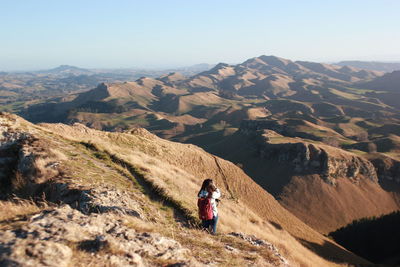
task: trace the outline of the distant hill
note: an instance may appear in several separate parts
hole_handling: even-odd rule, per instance
[[[190,76],[211,69],[214,65],[205,63],[188,66],[172,68],[159,69],[155,69],[135,68],[111,69],[89,69],[68,65],[61,65],[55,68],[46,70],[42,70],[35,72],[45,74],[70,75],[78,75],[103,74],[112,74],[116,75],[129,74],[138,75],[138,73],[142,73],[142,76],[148,76],[153,77],[160,76],[163,74],[171,72],[179,72],[185,75]]]
[[[364,91],[350,88],[355,82],[368,81],[381,75],[382,73],[310,62],[296,62],[272,56],[260,56],[236,65],[220,63],[211,69],[189,77],[175,72],[157,78],[143,77],[133,82],[110,82],[84,93],[64,99],[53,100],[51,104],[34,105],[20,114],[35,122],[59,122],[78,121],[100,129],[126,129],[134,125],[145,126],[165,137],[180,136],[181,141],[192,134],[197,134],[202,131],[207,132],[220,127],[221,121],[226,124],[224,127],[238,128],[242,119],[251,119],[298,110],[309,115],[328,116],[330,112],[341,115],[350,114],[355,109],[363,109],[367,113],[383,111],[387,108],[374,99],[365,97]],[[104,94],[98,94],[100,88],[107,88]],[[201,128],[195,128],[193,124],[202,124]],[[321,103],[325,104],[308,105],[308,103]]]
[[[365,61],[340,61],[342,62],[335,63],[335,65],[344,66],[348,66],[357,68],[362,69],[374,71],[391,72],[396,70],[400,70],[400,62],[396,63],[383,62]]]
[[[215,66],[215,64],[201,63],[199,64],[197,64],[185,67],[171,69],[170,71],[173,72],[179,72],[189,76],[194,75],[201,72],[209,70]]]
[[[39,71],[39,73],[43,73],[62,74],[70,74],[77,75],[88,74],[92,73],[90,70],[73,66],[67,65],[61,65],[57,67],[52,69]]]
[[[390,73],[388,73],[369,82],[363,83],[359,86],[361,87],[378,91],[384,91],[395,92],[400,93],[400,70],[398,71],[394,71]]]
[[[321,142],[311,142],[304,138],[313,138],[311,132],[326,131],[326,136],[331,135],[332,139],[339,138],[334,131],[301,120],[287,119],[286,125],[284,121],[249,120],[243,122],[239,131],[217,143],[207,146],[208,151],[233,162],[241,166],[246,173],[265,189],[276,197],[283,206],[314,228],[323,233],[327,233],[345,225],[354,220],[369,216],[377,216],[400,209],[399,192],[397,185],[388,187],[381,185],[387,180],[397,176],[397,172],[390,175],[388,169],[395,170],[395,163],[387,167],[380,167],[382,171],[379,176],[375,169],[380,163],[374,165],[364,157]],[[325,142],[330,143],[328,138]],[[395,183],[400,184],[400,180]]]
[[[400,157],[398,149],[400,118],[399,97],[390,97],[391,102],[383,98],[388,94],[360,86],[379,79],[384,72],[364,70],[352,67],[291,60],[273,56],[259,56],[235,65],[220,63],[209,70],[190,76],[173,72],[156,77],[141,77],[132,81],[104,82],[88,91],[70,94],[66,97],[53,98],[20,110],[20,115],[33,122],[58,122],[72,124],[78,122],[95,129],[119,132],[129,132],[138,127],[143,127],[160,137],[175,141],[196,144],[208,151],[234,162],[266,190],[271,193],[289,210],[309,225],[323,233],[327,233],[365,216],[376,216],[399,209],[396,167]],[[379,159],[391,157],[394,161],[381,168]],[[367,157],[376,152],[373,162]],[[383,169],[378,174],[376,168]]]
[[[347,84],[364,80],[369,80],[377,77],[383,74],[374,71],[370,71],[319,63],[300,61],[293,62],[293,61],[273,56],[260,56],[236,65],[231,65],[223,63],[218,64],[210,70],[198,74],[188,79],[185,84],[194,91],[203,91],[207,90],[222,91],[229,91],[241,95],[267,96],[269,97],[290,96],[299,93],[299,87],[309,85],[320,86],[329,83],[336,83]]]
[[[356,87],[361,88],[372,90],[366,94],[377,99],[383,103],[400,109],[400,71],[394,71],[390,73],[387,73],[383,76],[368,82],[360,83],[355,85]]]
[[[45,102],[50,98],[58,97],[65,98],[69,93],[86,91],[92,89],[102,82],[122,82],[135,80],[141,77],[157,77],[164,76],[171,72],[175,73],[178,71],[184,75],[190,76],[212,68],[207,64],[200,64],[178,69],[159,70],[131,69],[86,69],[68,65],[62,65],[53,69],[27,72],[0,72],[0,111],[6,111],[15,112],[25,107],[41,102]]]

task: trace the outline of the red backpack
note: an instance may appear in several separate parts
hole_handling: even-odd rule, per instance
[[[207,198],[199,198],[197,203],[199,210],[199,218],[202,220],[209,220],[213,219],[213,211],[211,202],[211,198]]]

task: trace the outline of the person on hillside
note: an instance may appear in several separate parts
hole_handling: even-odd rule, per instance
[[[204,220],[202,220],[202,225],[203,229],[208,230],[211,226],[211,233],[216,235],[217,231],[218,213],[217,206],[218,202],[221,195],[220,191],[214,184],[212,179],[205,179],[199,192],[198,193],[198,198],[201,199],[209,199],[212,209],[212,219]]]

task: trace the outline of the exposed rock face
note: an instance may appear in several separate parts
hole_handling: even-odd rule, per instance
[[[131,196],[127,193],[110,187],[105,186],[101,188],[94,188],[85,192],[87,200],[81,211],[85,213],[95,212],[98,213],[102,213],[110,211],[118,213],[125,214],[143,219],[145,219],[145,215],[142,209],[143,204],[138,202]]]
[[[19,140],[26,138],[26,134],[22,132],[16,131],[14,131],[12,125],[12,121],[8,120],[6,116],[1,113],[2,117],[0,117],[0,149],[5,149],[10,146],[14,144]]]
[[[371,161],[375,167],[376,167],[379,178],[380,179],[393,181],[397,183],[400,183],[400,162],[388,157],[384,157],[382,156],[381,158],[377,158],[372,160]]]
[[[15,132],[12,126],[12,123],[6,115],[0,114],[4,116],[0,118],[0,191],[0,198],[4,198],[5,192],[11,185],[10,176],[13,175],[14,169],[17,164],[17,160],[21,141],[27,139],[29,135],[22,132],[16,131]]]
[[[335,184],[335,178],[344,177],[351,179],[357,179],[361,175],[366,178],[376,182],[377,178],[376,172],[374,166],[367,160],[350,154],[344,156],[343,154],[337,155],[332,155],[323,148],[313,144],[301,143],[269,144],[265,142],[259,149],[260,156],[267,159],[274,159],[281,163],[285,163],[291,165],[295,173],[302,174],[319,174],[323,177],[325,181],[331,184]]]
[[[246,135],[254,135],[256,142],[258,154],[262,158],[270,160],[274,160],[280,163],[290,165],[296,174],[319,174],[327,183],[335,185],[335,178],[343,177],[355,180],[359,179],[361,176],[375,182],[378,181],[376,170],[371,162],[363,158],[344,151],[338,148],[329,147],[324,145],[317,145],[305,142],[289,143],[283,143],[273,144],[269,142],[269,138],[263,135],[263,129],[273,129],[270,132],[276,131],[281,132],[284,130],[278,122],[272,121],[248,121],[241,126],[240,132]]]
[[[29,197],[41,196],[45,195],[47,200],[53,202],[70,204],[73,207],[86,214],[93,213],[100,213],[111,211],[126,214],[144,219],[141,204],[136,202],[129,194],[106,185],[102,187],[88,189],[79,186],[58,181],[57,177],[59,173],[57,169],[60,163],[55,159],[46,160],[44,168],[38,168],[37,161],[49,156],[50,152],[46,149],[46,145],[36,139],[34,135],[15,130],[16,125],[16,121],[10,114],[9,117],[0,117],[0,184],[2,189],[14,193],[11,183],[15,182],[15,175],[18,173],[27,188],[25,191],[29,191]]]
[[[8,232],[0,235],[5,240],[9,241],[6,245],[0,244],[0,251],[2,255],[0,258],[0,264],[3,266],[27,266],[31,267],[38,266],[54,266],[67,267],[70,261],[72,254],[72,250],[68,246],[50,241],[40,241],[29,239],[22,239],[24,238],[15,239],[12,233]],[[4,252],[9,255],[4,256]]]
[[[69,204],[71,207],[76,209],[85,214],[111,212],[119,214],[128,215],[142,219],[146,219],[146,218],[142,209],[143,203],[139,203],[137,199],[128,193],[106,185],[98,188],[87,188],[65,183],[49,183],[44,190],[47,199],[53,202]]]
[[[83,126],[74,131],[61,131],[57,134],[83,137],[72,140],[63,139],[51,132],[41,130],[46,127],[29,125],[22,122],[18,130],[30,133],[29,138],[19,140],[13,154],[16,160],[12,170],[20,172],[24,181],[30,181],[29,187],[49,202],[54,202],[62,206],[51,205],[48,210],[34,216],[28,213],[23,213],[25,217],[16,224],[5,222],[7,228],[0,233],[0,266],[65,266],[84,265],[90,261],[88,265],[99,266],[147,266],[163,265],[176,266],[201,266],[200,261],[208,266],[217,265],[222,262],[240,262],[241,266],[282,266],[285,262],[274,246],[253,236],[238,236],[253,245],[248,245],[242,240],[235,240],[218,236],[209,238],[199,234],[197,230],[184,229],[187,220],[181,215],[183,207],[167,204],[152,202],[153,194],[142,188],[139,179],[135,182],[131,178],[139,178],[124,165],[101,157],[103,147],[97,143],[92,143],[100,148],[95,152],[84,145],[94,132]],[[115,135],[124,142],[115,142],[118,147],[130,150],[139,145],[143,145],[131,163],[140,170],[145,170],[161,181],[165,181],[165,186],[159,188],[164,189],[175,188],[163,177],[164,173],[158,172],[151,173],[150,169],[161,165],[158,157],[150,157],[144,164],[143,157],[147,160],[145,150],[155,154],[160,153],[164,162],[170,164],[181,161],[171,172],[166,172],[165,177],[181,177],[186,180],[188,175],[208,173],[220,180],[222,185],[234,198],[236,193],[242,200],[251,199],[244,204],[234,199],[227,198],[224,205],[249,209],[254,215],[243,217],[255,221],[254,225],[258,224],[258,215],[266,220],[283,224],[282,229],[293,231],[293,236],[313,242],[319,242],[325,240],[278,205],[272,197],[268,195],[248,177],[232,164],[207,154],[191,145],[171,145],[155,137],[151,139],[143,138],[147,131],[133,131],[133,136],[126,134]],[[278,243],[283,255],[287,255],[294,251],[297,258],[308,254],[311,259],[313,254],[298,244],[295,250]],[[350,262],[364,262],[341,248],[332,246],[332,254],[339,254]],[[211,248],[215,247],[219,255],[203,256],[204,244],[210,242]],[[190,190],[196,194],[198,188],[196,184],[183,179],[184,190]],[[264,228],[259,228],[252,232],[269,241],[268,235],[263,235]],[[175,240],[174,236],[194,251],[190,253]],[[108,137],[114,134],[96,132],[97,138]],[[179,200],[186,199],[177,197],[173,190],[170,195]],[[111,144],[111,138],[103,144]],[[244,187],[247,192],[238,190]],[[35,194],[26,196],[34,198]],[[234,219],[234,212],[230,218]]]
[[[31,218],[29,222],[20,229],[0,232],[0,266],[70,266],[75,249],[92,252],[96,252],[96,257],[109,263],[113,266],[148,266],[145,257],[156,257],[162,260],[168,260],[182,264],[200,265],[193,260],[186,257],[186,250],[182,248],[178,242],[153,233],[139,232],[124,226],[124,215],[132,216],[146,220],[140,200],[133,197],[128,193],[106,185],[94,188],[88,188],[56,178],[59,174],[57,170],[58,162],[44,160],[44,156],[50,154],[45,145],[31,134],[27,134],[15,129],[15,122],[11,114],[10,118],[1,118],[0,125],[0,164],[1,184],[4,195],[14,192],[13,184],[18,174],[31,197],[41,194],[45,195],[47,201],[70,204],[46,211]],[[46,165],[38,168],[38,159]],[[101,253],[101,250],[113,250],[114,252]]]
[[[96,253],[96,258],[107,257],[106,261],[111,261],[116,266],[147,266],[146,257],[156,257],[163,260],[172,260],[178,263],[189,265],[199,266],[199,263],[187,259],[187,251],[178,242],[155,233],[139,232],[125,226],[123,220],[109,213],[86,215],[65,205],[52,211],[45,211],[31,218],[30,222],[19,230],[0,232],[0,266],[69,266],[72,254],[71,245],[77,249],[92,252],[100,252],[105,249],[115,252],[110,254]]]
[[[58,167],[59,163],[53,158],[49,157],[50,154],[48,144],[42,143],[33,134],[24,132],[16,129],[16,123],[11,114],[9,120],[3,118],[0,122],[0,183],[2,191],[0,196],[4,198],[7,194],[14,193],[18,190],[22,189],[26,190],[27,195],[34,196],[36,191],[46,182],[59,175]]]
[[[255,246],[263,246],[269,249],[273,254],[275,256],[279,259],[279,266],[290,266],[289,261],[281,255],[276,247],[272,244],[264,240],[258,238],[252,235],[247,235],[243,233],[239,233],[233,232],[229,234],[229,235],[237,237],[242,239],[246,241]]]

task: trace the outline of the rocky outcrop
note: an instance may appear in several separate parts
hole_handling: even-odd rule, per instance
[[[12,115],[7,115],[3,114],[0,118],[0,183],[2,192],[2,198],[12,194],[18,194],[21,186],[25,187],[23,191],[30,198],[40,197],[54,203],[64,203],[86,214],[93,213],[101,213],[110,211],[123,214],[126,214],[144,219],[144,214],[138,202],[128,193],[106,185],[95,188],[88,188],[72,183],[66,182],[63,178],[58,169],[60,163],[55,155],[47,148],[48,144],[35,137],[34,135],[22,131],[16,128],[18,123]]]
[[[142,207],[144,204],[139,202],[139,200],[128,192],[119,190],[111,186],[105,185],[95,188],[88,188],[74,184],[55,182],[57,183],[50,183],[45,185],[41,192],[45,196],[47,201],[59,204],[67,204],[85,214],[111,212],[115,214],[130,215],[142,219],[147,219],[143,211]]]
[[[380,155],[380,156],[371,160],[377,171],[378,176],[380,180],[386,180],[393,181],[400,184],[400,162],[392,158],[390,158],[381,154]]]
[[[270,144],[266,142],[259,146],[259,153],[262,158],[275,160],[281,163],[290,165],[295,173],[300,174],[320,174],[326,183],[335,184],[335,178],[343,177],[355,180],[361,176],[371,180],[377,183],[377,176],[374,166],[368,160],[345,152],[339,153],[330,153],[326,148],[316,145],[304,142],[294,143]]]
[[[12,116],[8,120],[3,117],[0,123],[0,183],[2,191],[0,196],[3,198],[10,194],[21,193],[26,189],[25,193],[32,197],[39,188],[44,183],[59,175],[58,164],[57,159],[50,156],[48,144],[42,143],[33,134],[24,132],[16,129],[16,125],[10,125],[13,121]]]
[[[181,246],[178,242],[156,233],[142,232],[137,231],[124,225],[124,220],[110,213],[86,215],[65,205],[50,211],[45,211],[31,218],[30,222],[18,230],[9,230],[0,233],[0,266],[70,266],[73,249],[95,253],[96,262],[110,262],[112,266],[149,266],[147,258],[156,257],[161,260],[174,262],[180,266],[200,266],[201,264],[187,257],[188,251]],[[112,251],[112,253],[100,253],[103,251]]]
[[[18,154],[21,146],[20,143],[25,140],[30,136],[28,134],[20,131],[15,131],[13,126],[13,122],[15,122],[10,115],[0,113],[0,178],[0,198],[4,198],[7,192],[11,186],[11,182],[10,177],[14,175],[14,170],[18,162]]]
[[[279,136],[284,137],[278,134],[285,131],[285,126],[276,121],[247,121],[241,124],[240,133],[251,137],[255,142],[256,149],[259,157],[270,160],[276,161],[280,164],[288,164],[295,174],[303,175],[312,174],[317,174],[328,183],[334,185],[337,178],[341,177],[350,179],[356,182],[359,178],[363,177],[374,182],[378,182],[378,177],[373,164],[366,159],[340,149],[324,145],[319,145],[306,142],[291,142],[271,143],[268,135]]]
[[[291,236],[319,244],[326,239],[302,223],[294,216],[289,213],[239,169],[232,164],[207,154],[193,145],[175,144],[156,138],[144,138],[148,133],[144,131],[134,131],[130,134],[104,133],[79,126],[76,130],[69,126],[35,126],[21,120],[18,130],[28,132],[31,136],[17,144],[15,165],[11,169],[20,172],[24,181],[31,181],[29,188],[35,187],[49,204],[45,211],[35,215],[43,206],[34,210],[23,210],[18,213],[7,215],[0,226],[7,230],[0,231],[0,266],[176,266],[217,265],[256,266],[281,266],[285,261],[276,259],[281,255],[289,255],[294,264],[303,264],[302,256],[318,262],[314,266],[328,266],[328,262],[316,256],[298,243],[293,250],[290,244],[295,241]],[[191,197],[188,203],[180,192],[184,190],[196,194],[200,181],[188,178],[215,177],[221,188],[232,196],[225,199],[224,209],[230,222],[221,221],[221,226],[230,231],[236,231],[244,223],[251,222],[251,233],[275,243],[275,246],[253,236],[227,237],[223,234],[212,236],[191,227],[190,217],[196,206]],[[365,261],[332,244],[328,252],[321,251],[323,257],[340,254],[344,261],[354,263]],[[277,243],[275,235],[278,229],[288,231],[278,235],[284,240]],[[59,170],[55,175],[43,176],[48,170]],[[242,217],[233,212],[239,209],[246,211]],[[261,221],[274,223],[272,228]],[[182,245],[191,249],[190,253]],[[36,195],[26,196],[30,199]],[[62,130],[51,130],[58,127]],[[208,252],[205,248],[214,249]],[[87,140],[95,141],[89,144]],[[9,205],[11,210],[15,205]]]
[[[253,235],[247,235],[243,233],[231,232],[229,235],[237,237],[246,241],[255,246],[261,246],[265,247],[272,252],[275,257],[279,259],[279,263],[278,265],[283,267],[290,266],[289,261],[279,253],[279,250],[272,244],[264,240],[260,239]]]

